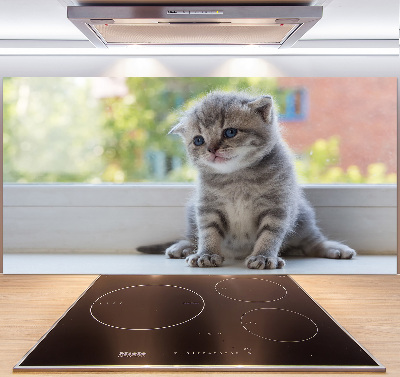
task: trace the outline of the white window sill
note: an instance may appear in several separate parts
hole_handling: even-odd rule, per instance
[[[130,254],[53,254],[17,253],[13,254],[3,254],[4,274],[397,274],[397,257],[393,255],[357,255],[353,260],[336,260],[320,258],[286,257],[286,265],[283,269],[273,270],[250,270],[245,267],[242,261],[226,261],[221,268],[192,268],[187,266],[184,260],[167,259],[164,255],[147,255],[134,253]]]

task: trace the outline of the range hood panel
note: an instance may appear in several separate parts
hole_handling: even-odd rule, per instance
[[[96,47],[109,48],[121,46],[138,45],[245,45],[249,44],[264,45],[275,47],[290,47],[322,17],[322,6],[263,6],[259,5],[247,6],[192,6],[172,6],[150,5],[148,6],[76,6],[68,7],[68,17],[88,38]]]
[[[240,25],[220,23],[173,24],[157,23],[159,24],[103,25],[97,25],[93,26],[98,34],[100,34],[107,44],[172,44],[176,45],[187,44],[215,44],[219,45],[226,44],[271,44],[278,45],[299,25],[254,25],[250,26],[245,24]],[[266,34],[266,28],[268,28],[268,32]]]

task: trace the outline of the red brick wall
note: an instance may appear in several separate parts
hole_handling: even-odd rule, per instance
[[[280,88],[306,88],[308,93],[309,109],[308,115],[304,121],[287,122],[283,123],[285,131],[284,136],[288,143],[295,152],[299,153],[311,145],[316,140],[320,138],[326,139],[335,135],[340,137],[340,149],[341,159],[340,166],[345,169],[349,166],[355,164],[364,172],[369,164],[380,162],[385,163],[388,169],[388,173],[396,173],[397,149],[397,78],[353,78],[277,78],[278,84]]]

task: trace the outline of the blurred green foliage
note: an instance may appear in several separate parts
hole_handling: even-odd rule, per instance
[[[177,137],[166,135],[178,118],[180,109],[211,90],[251,90],[253,94],[269,93],[277,96],[275,79],[263,78],[149,78],[134,77],[125,79],[128,93],[122,96],[96,96],[93,89],[93,78],[23,78],[5,78],[3,82],[4,96],[4,181],[24,183],[31,182],[83,182],[88,183],[157,181],[184,179],[184,175],[178,173],[167,176],[155,174],[154,167],[160,158],[165,160],[167,172],[172,170],[178,159],[184,161],[185,153],[181,142]],[[189,167],[182,167],[183,171],[190,172]]]
[[[340,139],[337,135],[327,139],[319,139],[315,141],[311,147],[296,159],[296,168],[301,183],[319,183],[323,184],[336,183],[359,184],[395,184],[397,181],[397,176],[395,173],[387,174],[385,164],[381,163],[375,163],[368,165],[367,172],[364,176],[357,165],[350,165],[346,170],[336,165],[340,162]]]
[[[4,123],[3,132],[3,182],[33,183],[46,182],[58,183],[67,182],[95,183],[108,182],[118,183],[129,182],[188,182],[196,180],[196,173],[186,162],[185,152],[180,137],[166,134],[178,120],[180,111],[191,105],[196,99],[213,90],[235,91],[244,90],[255,94],[272,94],[280,107],[284,106],[285,91],[278,90],[276,80],[272,78],[150,78],[132,77],[125,80],[126,91],[124,95],[113,94],[107,95],[96,93],[93,78],[3,78]],[[369,166],[367,175],[362,175],[358,166],[351,166],[345,171],[336,166],[340,158],[339,137],[333,137],[328,140],[317,140],[296,162],[303,183],[396,183],[396,174],[386,174],[385,164],[373,164]]]
[[[98,127],[100,120],[99,105],[90,97],[90,86],[86,80],[72,80],[68,78],[3,78],[3,176],[4,182],[83,182],[92,180],[102,169],[102,163],[99,157],[101,152],[100,147],[103,137]]]

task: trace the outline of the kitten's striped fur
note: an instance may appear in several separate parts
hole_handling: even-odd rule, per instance
[[[171,258],[185,258],[190,267],[221,266],[226,255],[244,259],[247,267],[254,269],[271,269],[284,267],[285,261],[279,256],[290,248],[301,249],[305,255],[332,258],[352,258],[355,254],[354,250],[336,241],[328,241],[322,234],[316,224],[313,210],[305,198],[296,178],[292,156],[281,136],[272,98],[268,96],[253,97],[245,93],[232,93],[214,92],[207,95],[183,115],[179,123],[170,132],[180,134],[186,146],[188,155],[199,173],[196,195],[188,207],[188,226],[186,238],[167,248],[166,255]]]

